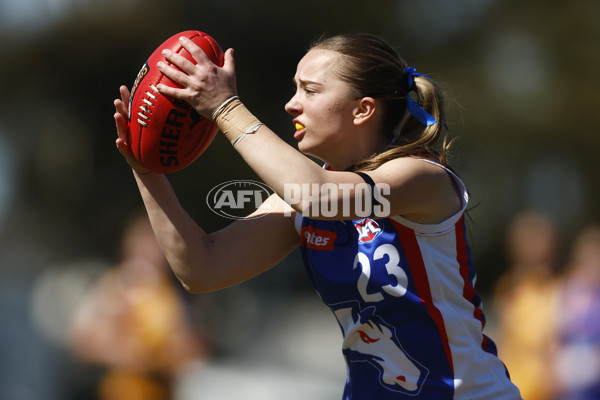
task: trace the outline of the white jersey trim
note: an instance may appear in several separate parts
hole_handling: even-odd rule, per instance
[[[401,216],[390,216],[391,219],[423,235],[428,235],[435,236],[443,234],[453,229],[455,225],[462,216],[468,206],[469,198],[468,192],[464,183],[458,176],[447,167],[432,160],[417,158],[419,160],[438,166],[446,171],[451,176],[461,199],[461,209],[456,213],[441,223],[435,224],[423,224],[415,222]]]

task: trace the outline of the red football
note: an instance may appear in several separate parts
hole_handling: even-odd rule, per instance
[[[133,155],[148,170],[158,173],[171,173],[185,168],[206,150],[218,131],[218,125],[198,114],[186,101],[169,98],[156,91],[156,85],[160,83],[175,87],[179,86],[161,73],[155,66],[159,60],[165,61],[161,53],[165,48],[177,53],[195,63],[192,57],[179,43],[179,37],[186,36],[202,49],[216,65],[223,66],[224,54],[217,42],[211,36],[199,31],[184,31],[173,36],[160,45],[151,55],[141,69],[132,87],[129,108],[129,126],[130,134],[129,141]]]

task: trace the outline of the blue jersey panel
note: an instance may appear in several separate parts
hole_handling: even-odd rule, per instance
[[[357,399],[453,399],[454,384],[451,364],[438,327],[418,293],[408,260],[393,223],[388,219],[375,220],[369,219],[350,221],[323,221],[304,218],[301,231],[303,255],[311,281],[324,302],[335,314],[344,336],[343,351],[348,367],[348,377],[344,398]]]

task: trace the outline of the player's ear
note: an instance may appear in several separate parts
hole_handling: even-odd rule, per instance
[[[354,120],[353,121],[355,125],[361,125],[363,124],[372,118],[376,109],[376,102],[374,98],[370,97],[364,97],[360,99],[359,98],[358,103],[353,111]]]

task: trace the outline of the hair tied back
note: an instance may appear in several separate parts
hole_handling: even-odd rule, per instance
[[[422,107],[414,101],[414,100],[409,94],[409,92],[413,91],[415,88],[414,76],[422,76],[431,79],[430,77],[424,74],[417,73],[415,68],[411,66],[407,66],[403,71],[403,75],[407,81],[406,90],[407,107],[410,114],[419,120],[423,125],[428,126],[435,124],[438,121]]]

